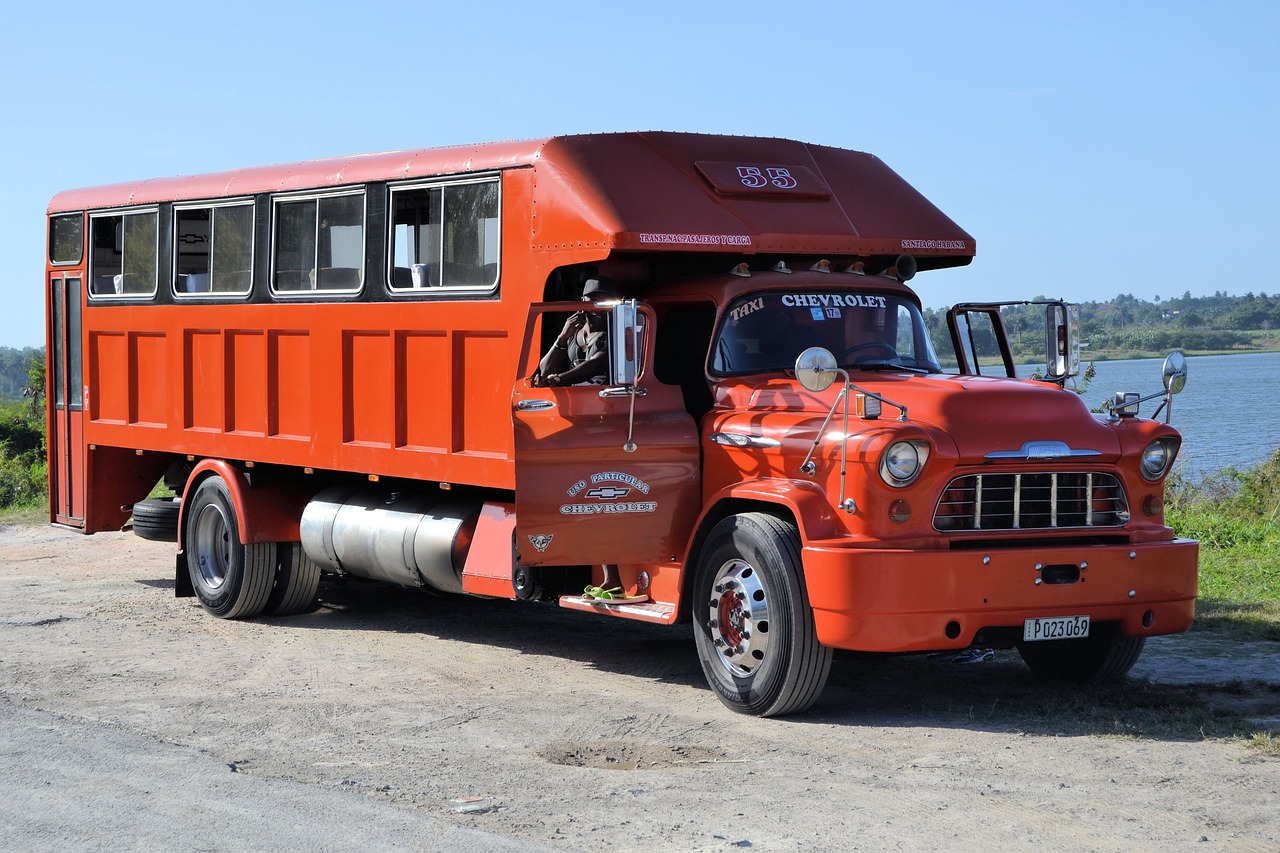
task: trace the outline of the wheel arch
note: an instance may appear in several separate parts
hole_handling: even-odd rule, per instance
[[[812,539],[830,538],[835,535],[833,510],[824,492],[812,483],[792,480],[762,480],[734,485],[723,490],[708,501],[696,525],[687,551],[681,586],[680,622],[687,621],[691,617],[690,603],[696,568],[710,533],[719,522],[732,515],[750,512],[764,512],[795,525],[800,534],[802,546]]]
[[[202,482],[212,476],[220,476],[230,493],[242,544],[298,541],[300,537],[300,523],[304,507],[317,490],[307,488],[291,478],[273,478],[252,469],[241,468],[226,460],[205,458],[194,465],[185,485],[179,519],[179,549],[186,550],[186,516],[190,498]]]

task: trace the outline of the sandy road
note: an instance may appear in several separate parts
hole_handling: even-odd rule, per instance
[[[1235,740],[1168,737],[1108,737],[1076,719],[1077,709],[1035,708],[1064,694],[1027,690],[1025,672],[1013,654],[977,668],[918,658],[837,660],[830,687],[813,713],[791,720],[762,720],[732,715],[705,688],[688,629],[641,626],[522,603],[441,599],[388,586],[325,584],[317,611],[298,617],[231,622],[210,618],[191,600],[172,597],[172,546],[117,533],[86,537],[41,526],[0,527],[0,837],[25,849],[540,849],[806,850],[981,849],[1272,851],[1280,849],[1280,763]],[[1280,672],[1274,645],[1215,650],[1193,635],[1149,643],[1136,684],[1223,683],[1265,730],[1280,728]],[[485,797],[489,810],[460,815],[450,802],[461,797]]]

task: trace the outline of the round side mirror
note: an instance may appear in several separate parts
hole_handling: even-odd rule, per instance
[[[1173,351],[1164,361],[1162,373],[1164,387],[1169,394],[1179,394],[1183,389],[1187,380],[1188,368],[1186,358],[1180,351]]]
[[[838,366],[835,356],[827,349],[820,347],[810,347],[802,352],[797,358],[795,365],[796,376],[802,387],[811,392],[824,391],[834,383]]]

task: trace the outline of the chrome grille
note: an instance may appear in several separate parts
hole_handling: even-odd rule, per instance
[[[1122,526],[1129,521],[1128,505],[1121,485],[1114,475],[1097,472],[1027,472],[1023,473],[990,473],[966,475],[952,480],[944,491],[934,512],[934,528],[940,531],[1043,529]]]

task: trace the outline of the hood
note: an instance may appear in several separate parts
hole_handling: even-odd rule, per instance
[[[1100,460],[1114,461],[1122,452],[1115,432],[1095,418],[1079,395],[1047,382],[994,377],[936,374],[925,376],[888,375],[856,383],[908,408],[910,421],[937,428],[951,437],[956,446],[961,463],[980,463],[991,452],[1019,452],[1030,442],[1065,443],[1072,451],[1098,451]],[[885,407],[886,416],[894,409]]]
[[[1074,451],[1096,451],[1095,461],[1115,461],[1122,454],[1117,434],[1093,415],[1079,395],[1050,383],[1028,380],[947,374],[913,375],[890,373],[855,373],[852,378],[858,387],[881,395],[887,400],[907,407],[909,423],[933,430],[936,440],[949,440],[956,448],[958,464],[983,464],[991,452],[1019,453],[1030,442],[1053,442],[1060,451],[1063,443]],[[775,378],[763,383],[743,382],[750,387],[750,400],[739,398],[755,421],[759,411],[789,412],[798,420],[807,420],[820,413],[825,415],[839,394],[840,382],[820,394],[805,392],[792,380],[782,384]],[[898,410],[886,404],[879,424],[893,424]],[[737,408],[729,398],[721,401]]]

